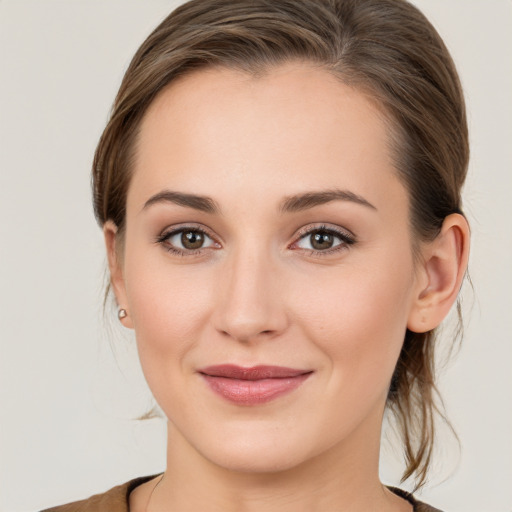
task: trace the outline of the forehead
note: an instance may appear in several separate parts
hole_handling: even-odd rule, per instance
[[[285,194],[299,193],[309,189],[342,187],[364,196],[376,196],[383,188],[401,188],[396,178],[389,145],[389,123],[380,108],[365,94],[344,84],[327,71],[307,64],[297,63],[277,67],[258,77],[234,70],[219,68],[201,70],[185,76],[171,84],[157,96],[144,116],[139,134],[133,182],[129,192],[138,203],[163,188],[176,187],[199,194],[222,196],[224,192],[235,191],[249,199],[252,194],[278,198]]]

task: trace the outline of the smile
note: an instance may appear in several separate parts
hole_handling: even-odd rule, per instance
[[[228,364],[212,366],[199,370],[199,374],[204,378],[210,389],[227,400],[240,405],[255,405],[268,402],[292,391],[301,385],[313,372],[309,370],[296,369],[274,366],[267,366],[243,367]]]

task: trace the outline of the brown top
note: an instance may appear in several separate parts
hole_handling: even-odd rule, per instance
[[[87,499],[47,509],[40,512],[129,512],[129,495],[133,489],[159,475],[153,475],[144,477],[137,478],[126,483],[115,487],[105,493],[95,495]],[[413,506],[413,512],[441,512],[440,510],[432,507],[415,499],[412,494],[397,488],[391,487],[387,487],[394,493],[410,502]]]

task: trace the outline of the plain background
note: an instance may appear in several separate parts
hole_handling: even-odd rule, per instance
[[[93,152],[124,70],[131,56],[152,28],[179,2],[110,0],[0,0],[0,511],[23,512],[86,497],[134,477],[163,471],[165,460],[165,426],[163,420],[133,421],[152,403],[137,365],[134,341],[113,322],[103,322],[101,309],[104,260],[102,235],[94,220],[90,200],[89,173]],[[474,303],[467,317],[466,337],[460,353],[442,375],[441,387],[449,413],[462,442],[461,456],[448,436],[441,435],[441,452],[432,476],[437,485],[426,487],[421,498],[446,511],[485,512],[512,511],[512,300],[512,59],[512,3],[508,0],[416,0],[444,38],[458,66],[467,97],[472,146],[471,164],[464,198],[473,234],[470,270],[475,290],[474,296],[466,286],[465,302]],[[386,458],[382,472],[388,483],[396,476],[397,464]]]

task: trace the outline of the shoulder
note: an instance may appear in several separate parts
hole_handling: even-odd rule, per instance
[[[410,502],[413,506],[413,512],[442,512],[442,511],[418,500],[410,493],[398,488],[387,486],[391,491]]]
[[[46,509],[40,512],[128,512],[129,495],[133,489],[151,479],[157,475],[143,477],[137,478],[115,487],[103,493],[94,495],[86,499]]]

